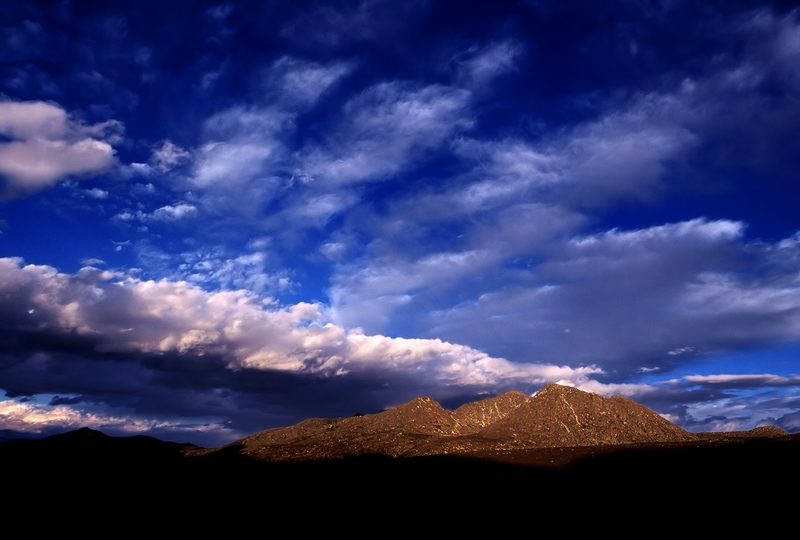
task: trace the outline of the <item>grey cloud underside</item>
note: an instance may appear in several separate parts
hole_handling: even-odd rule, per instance
[[[558,248],[550,245],[547,262],[495,269],[496,280],[478,279],[471,272],[484,266],[490,269],[496,253],[472,251],[432,257],[412,263],[392,264],[363,270],[344,281],[333,300],[343,307],[339,316],[346,320],[365,310],[371,310],[372,331],[377,331],[381,321],[406,309],[411,317],[435,300],[437,292],[446,298],[456,278],[462,284],[473,279],[476,297],[429,313],[413,322],[418,333],[441,336],[514,360],[598,365],[607,370],[634,372],[641,368],[659,366],[664,369],[686,360],[674,351],[691,350],[690,358],[754,345],[794,340],[800,322],[797,304],[800,300],[795,271],[784,267],[781,262],[797,258],[795,238],[770,247],[741,241],[741,223],[695,221],[630,232],[614,231],[597,236],[576,238]],[[760,258],[753,260],[753,252],[763,251]],[[478,329],[469,322],[483,320]]]
[[[79,395],[81,402],[114,408],[127,408],[140,415],[154,414],[181,417],[234,419],[228,429],[243,429],[255,422],[301,417],[305,411],[325,409],[329,415],[348,414],[354,409],[372,409],[427,389],[440,397],[478,393],[489,388],[534,387],[552,379],[584,379],[597,369],[517,364],[489,356],[468,347],[435,340],[390,338],[351,332],[321,319],[320,306],[302,303],[291,306],[270,305],[243,291],[209,293],[185,282],[141,281],[126,275],[86,268],[73,275],[59,274],[49,267],[26,265],[14,259],[2,259],[1,293],[5,300],[0,315],[4,350],[1,366],[4,391],[12,398],[44,394]]]

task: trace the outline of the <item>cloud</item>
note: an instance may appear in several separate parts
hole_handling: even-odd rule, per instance
[[[67,113],[58,106],[43,102],[2,102],[0,106],[3,115],[0,121],[0,131],[6,136],[16,139],[29,139],[33,138],[58,139],[65,137],[69,131]]]
[[[332,316],[342,324],[362,327],[374,332],[384,331],[388,320],[398,321],[398,311],[437,310],[445,308],[440,302],[452,302],[454,297],[470,302],[514,282],[518,270],[508,268],[513,261],[515,266],[540,257],[551,249],[551,243],[561,238],[565,231],[572,230],[580,222],[580,218],[559,208],[536,204],[522,204],[506,208],[504,212],[486,216],[478,223],[474,222],[454,240],[441,242],[441,250],[430,249],[436,244],[428,238],[424,225],[434,228],[442,226],[435,220],[453,209],[454,204],[441,208],[438,203],[413,200],[408,205],[402,204],[396,221],[384,218],[374,231],[379,238],[397,238],[395,242],[384,243],[376,241],[370,249],[371,258],[357,261],[357,266],[343,263],[333,278],[330,290]],[[427,250],[405,253],[401,247],[405,244],[427,243]],[[417,223],[422,230],[417,238],[409,222]],[[418,325],[416,330],[437,335]],[[432,224],[425,223],[433,215]]]
[[[167,205],[160,207],[149,213],[140,210],[134,211],[127,210],[120,213],[115,216],[117,220],[125,222],[129,221],[154,222],[170,223],[190,219],[195,217],[199,214],[197,207],[189,203],[184,202],[180,202],[171,205]]]
[[[256,219],[266,206],[291,194],[287,189],[294,185],[294,176],[303,176],[292,163],[290,142],[294,136],[297,119],[315,108],[324,94],[352,69],[349,63],[322,65],[284,56],[272,64],[263,74],[263,97],[254,103],[229,107],[210,116],[203,123],[203,143],[193,153],[193,161],[187,185],[203,202],[204,207],[214,212],[249,219]],[[311,206],[324,213],[323,206],[330,207],[339,196],[322,196]],[[290,207],[295,204],[291,201],[281,205]]]
[[[227,109],[208,118],[203,125],[208,142],[202,145],[199,150],[191,183],[194,187],[207,189],[228,190],[231,185],[242,185],[253,179],[268,175],[271,168],[270,157],[274,162],[280,159],[283,148],[280,138],[282,134],[290,132],[292,128],[293,116],[286,112],[270,108],[237,106]]]
[[[107,199],[109,194],[108,191],[103,190],[98,188],[85,189],[85,193],[90,197],[94,199],[100,200]]]
[[[488,141],[462,140],[456,148],[458,154],[479,164],[474,179],[452,196],[463,208],[483,210],[524,200],[538,201],[584,209],[625,200],[651,201],[664,191],[666,164],[697,145],[697,137],[679,121],[685,106],[670,94],[652,94],[638,97],[621,110],[609,112],[599,120],[579,125],[570,130],[535,143],[517,140]]]
[[[465,54],[459,55],[465,58],[460,61],[462,72],[461,76],[468,87],[482,89],[494,80],[497,76],[514,70],[516,61],[522,52],[522,47],[517,43],[511,40],[492,44],[482,49],[475,47],[469,49]]]
[[[676,158],[696,140],[694,136],[688,129],[665,120],[662,116],[666,104],[658,97],[652,101],[649,96],[631,110],[618,115],[613,114],[596,123],[581,128],[574,134],[561,155],[559,164],[566,172],[566,180],[576,186],[569,195],[579,204],[596,204],[610,199],[629,198],[648,200],[663,179],[666,161]]]
[[[297,227],[324,225],[330,218],[355,205],[359,199],[354,192],[342,192],[313,195],[299,200],[286,210],[286,218]]]
[[[796,10],[782,17],[759,10],[733,24],[713,28],[716,36],[744,44],[716,57],[703,76],[686,76],[651,90],[634,92],[624,98],[585,96],[586,105],[599,112],[595,117],[532,140],[511,137],[501,140],[464,139],[454,148],[461,157],[474,163],[479,174],[464,177],[461,193],[453,199],[466,208],[483,210],[508,204],[520,197],[589,211],[622,201],[653,202],[675,190],[687,188],[691,182],[709,183],[709,178],[699,177],[698,160],[731,183],[751,181],[730,173],[731,166],[741,170],[743,166],[788,177],[795,171],[796,139],[790,135],[800,116],[800,108],[793,98],[800,87],[796,59],[800,53],[797,45],[800,32]],[[759,125],[757,130],[741,129],[747,125]]]
[[[206,189],[223,190],[229,190],[233,186],[240,186],[256,178],[269,176],[269,158],[280,158],[281,146],[279,141],[263,139],[249,141],[245,140],[207,143],[200,148],[196,169],[191,182],[197,187]]]
[[[243,13],[228,5],[197,12],[200,22],[161,42],[131,17],[86,19],[77,35],[104,36],[73,43],[33,21],[0,32],[12,60],[5,91],[16,96],[55,96],[62,104],[83,100],[86,114],[132,114],[127,124],[143,138],[155,126],[149,157],[120,168],[129,179],[144,175],[150,184],[104,185],[76,192],[91,210],[157,233],[117,244],[137,249],[143,274],[164,279],[152,281],[90,268],[70,275],[17,261],[5,274],[4,321],[3,380],[17,397],[45,391],[90,397],[144,414],[148,410],[254,419],[265,410],[312,410],[301,398],[347,413],[354,402],[376,406],[427,390],[467,394],[556,379],[603,392],[616,391],[670,404],[669,414],[697,424],[712,423],[712,409],[677,410],[668,389],[631,383],[743,347],[795,340],[798,333],[798,236],[757,242],[760,198],[741,206],[737,194],[790,194],[798,168],[798,12],[727,9],[709,19],[705,11],[667,10],[641,18],[641,8],[623,9],[608,26],[571,25],[577,47],[556,49],[556,32],[525,31],[577,19],[515,10],[511,19],[489,8],[458,22],[425,2],[368,1],[260,16],[256,28],[239,27]],[[0,112],[0,171],[10,196],[41,190],[65,177],[96,174],[113,165],[122,125],[113,121],[88,126],[56,103],[7,101]],[[724,421],[750,417],[730,395],[771,381],[704,374],[680,382],[699,398],[724,394]],[[132,88],[150,89],[161,79],[166,91],[141,96],[156,116],[137,115]],[[665,27],[682,27],[684,47],[664,47]],[[41,58],[62,58],[73,74],[48,73]],[[180,143],[164,134],[176,124],[195,141]],[[179,67],[173,61],[190,48],[200,55]],[[270,239],[259,248],[246,242],[253,237]],[[576,16],[588,23],[598,7]],[[89,402],[59,403],[79,411]],[[700,15],[690,26],[680,26],[687,15]],[[777,408],[773,418],[793,419]],[[785,237],[787,227],[766,237]]]
[[[649,368],[748,344],[790,339],[796,334],[798,299],[796,276],[798,264],[794,237],[775,243],[745,242],[745,223],[729,220],[692,219],[663,225],[654,222],[633,230],[585,234],[583,227],[599,219],[598,209],[619,208],[620,203],[653,203],[692,184],[692,194],[707,188],[696,161],[715,167],[730,188],[739,182],[753,184],[750,174],[730,174],[730,153],[784,175],[795,168],[788,131],[800,112],[792,98],[794,65],[783,59],[795,57],[796,13],[780,18],[763,13],[748,19],[734,31],[750,37],[741,55],[721,55],[704,77],[678,79],[674,84],[593,104],[600,111],[595,117],[535,139],[512,137],[501,139],[458,138],[449,146],[466,166],[431,188],[397,196],[370,220],[363,217],[364,235],[372,239],[360,260],[338,267],[331,284],[332,312],[338,321],[380,332],[390,327],[467,344],[513,360],[567,357],[574,366],[582,363]],[[319,161],[341,167],[343,179],[357,179],[374,164],[361,164],[348,174],[347,161]],[[741,125],[758,125],[764,129],[742,130]],[[601,336],[596,344],[589,343],[589,336]],[[680,356],[673,351],[693,351]]]
[[[97,174],[107,169],[115,162],[114,151],[108,140],[115,140],[113,135],[119,128],[119,123],[107,123],[88,126],[76,122],[68,117],[66,111],[54,104],[43,102],[7,102],[0,102],[0,134],[11,140],[0,143],[0,174],[6,178],[5,188],[7,195],[14,196],[43,189],[68,176],[75,175],[79,176]]]
[[[146,418],[149,410],[160,410],[160,417],[259,417],[256,411],[247,412],[254,399],[289,408],[285,394],[290,391],[298,402],[308,401],[300,409],[329,400],[341,409],[341,390],[350,387],[362,389],[351,396],[352,405],[410,399],[425,392],[443,396],[515,388],[534,390],[546,382],[563,379],[579,383],[600,372],[599,368],[517,363],[493,357],[469,347],[434,339],[406,339],[364,334],[326,321],[324,306],[307,302],[284,306],[241,290],[210,292],[184,281],[144,281],[124,274],[87,267],[74,274],[63,274],[48,266],[24,265],[20,259],[0,259],[0,295],[5,299],[0,314],[0,331],[7,346],[0,358],[3,386],[9,397],[61,394],[80,395],[100,408],[127,407],[139,418]],[[63,404],[62,424],[81,418],[79,403]],[[42,369],[61,373],[55,377],[39,377]],[[281,387],[282,398],[269,397]],[[336,391],[324,397],[326,387]],[[35,418],[37,410],[25,412]],[[393,382],[384,390],[384,380]]]
[[[800,431],[800,412],[789,412],[779,418],[776,423],[778,426],[787,431],[793,433]]]
[[[735,32],[746,34],[749,38],[747,53],[747,61],[748,67],[759,67],[758,76],[750,77],[750,82],[757,84],[763,82],[766,72],[770,72],[782,78],[793,86],[800,84],[800,74],[797,67],[800,56],[800,24],[798,24],[798,10],[794,9],[783,16],[778,16],[774,13],[767,10],[754,11],[741,18]],[[746,86],[753,87],[753,83]]]
[[[426,365],[430,376],[451,378],[453,384],[466,384],[475,373],[485,373],[483,366],[491,364],[498,378],[517,372],[532,372],[543,368],[516,366],[468,348],[436,340],[407,340],[377,336],[367,336],[324,321],[324,311],[320,305],[305,303],[282,307],[269,304],[242,290],[223,291],[212,293],[185,282],[140,281],[131,277],[87,267],[74,275],[59,274],[53,268],[23,264],[17,259],[1,259],[0,271],[4,278],[3,294],[14,301],[14,308],[5,311],[6,322],[28,330],[77,333],[98,340],[98,349],[110,351],[170,352],[203,354],[215,351],[223,353],[230,368],[245,367],[331,374],[338,372],[370,368],[382,371],[414,371]],[[498,379],[486,379],[485,384],[496,384]],[[455,370],[455,363],[461,363],[461,369]]]
[[[746,376],[722,374],[710,376],[694,376],[683,378],[689,385],[690,390],[684,390],[676,397],[685,396],[684,403],[675,409],[678,414],[678,421],[689,429],[707,431],[723,431],[746,430],[765,425],[775,425],[791,431],[797,431],[796,419],[800,398],[797,389],[798,384],[797,377],[788,378],[769,374]]]
[[[205,13],[207,16],[217,21],[223,22],[228,19],[228,18],[234,10],[234,5],[228,4],[222,4],[207,9]]]
[[[155,210],[151,215],[152,219],[159,221],[174,221],[194,217],[197,215],[197,208],[191,204],[182,202],[171,205],[166,205]]]
[[[683,380],[691,384],[695,384],[719,387],[734,388],[758,388],[780,386],[800,386],[800,376],[790,377],[779,376],[771,374],[715,374],[713,375],[692,375],[683,377]]]
[[[172,169],[178,165],[189,160],[191,156],[189,152],[169,141],[165,139],[161,145],[153,150],[150,163],[155,169],[163,173]]]
[[[180,254],[183,260],[176,273],[176,278],[180,278],[200,286],[230,290],[246,290],[256,295],[271,295],[292,290],[297,284],[292,280],[290,271],[272,268],[273,261],[268,250],[253,246],[257,251],[235,255],[225,253],[222,249],[210,250],[197,250]]]
[[[332,304],[331,313],[335,320],[343,324],[364,326],[371,331],[381,331],[389,320],[398,310],[415,302],[417,293],[427,298],[438,288],[453,284],[479,271],[487,265],[487,254],[477,251],[432,254],[417,261],[405,261],[393,258],[373,261],[370,265],[356,269],[349,266],[343,268],[334,279],[334,284],[329,293]]]
[[[413,163],[417,154],[438,147],[459,131],[467,129],[472,125],[468,111],[470,94],[463,90],[441,86],[426,86],[420,88],[408,83],[393,82],[374,85],[349,101],[345,106],[342,121],[324,146],[308,148],[300,153],[298,168],[304,173],[329,185],[336,186],[357,182],[383,180]]]
[[[120,411],[119,415],[103,411],[91,412],[65,405],[43,404],[10,400],[1,400],[0,405],[0,429],[16,432],[19,436],[48,435],[72,429],[87,427],[115,435],[153,434],[159,432],[167,432],[173,437],[178,437],[182,434],[187,437],[202,434],[214,436],[230,437],[230,433],[223,424],[178,422],[160,419],[135,417],[128,411]]]
[[[351,64],[343,62],[326,65],[304,61],[293,57],[285,56],[276,62],[269,71],[268,78],[278,90],[280,98],[283,102],[283,106],[298,109],[302,109],[312,106],[319,100],[323,93],[330,89],[346,75],[352,71]]]
[[[356,269],[343,265],[330,291],[333,319],[353,326],[362,321],[371,332],[381,332],[391,319],[393,328],[462,343],[517,362],[566,363],[573,366],[596,365],[622,379],[642,368],[670,368],[696,358],[742,347],[796,340],[800,318],[800,286],[797,282],[797,245],[789,239],[769,245],[745,243],[741,222],[699,219],[627,231],[612,230],[592,235],[577,235],[565,243],[560,235],[569,230],[569,220],[527,245],[525,236],[493,234],[487,226],[471,251],[430,253],[409,261],[391,252]],[[543,225],[557,222],[546,211],[540,215]],[[527,213],[530,235],[538,230]],[[523,220],[509,219],[508,227]],[[683,356],[674,351],[692,351]]]

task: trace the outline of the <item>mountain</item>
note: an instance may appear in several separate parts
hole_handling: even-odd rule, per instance
[[[50,461],[56,459],[83,462],[102,460],[125,460],[129,462],[152,458],[159,459],[163,458],[178,459],[186,450],[200,448],[187,443],[181,444],[162,441],[153,437],[142,435],[123,437],[114,437],[93,429],[84,427],[75,430],[38,439],[16,439],[0,444],[0,457],[13,453],[23,453],[30,457]]]
[[[549,384],[531,398],[514,390],[495,397],[466,404],[451,412],[432,399],[422,397],[380,413],[336,419],[310,419],[290,427],[267,430],[236,441],[225,448],[237,448],[242,455],[262,461],[275,462],[339,458],[370,455],[405,457],[433,455],[484,455],[491,452],[549,448],[580,447],[651,443],[679,443],[697,440],[697,435],[689,433],[650,410],[628,399],[616,396],[608,398],[562,385]]]
[[[510,391],[498,396],[462,405],[453,412],[454,417],[464,433],[477,431],[503,418],[529,400],[528,396],[518,391]]]
[[[116,482],[123,477],[137,480],[142,474],[157,468],[179,466],[188,450],[200,448],[190,444],[180,444],[162,441],[156,438],[142,435],[115,437],[85,427],[73,431],[33,440],[17,439],[0,444],[0,463],[6,466],[12,464],[21,470],[27,470],[29,480],[33,474],[52,482],[55,478],[70,479],[67,485],[79,477],[83,481],[90,477],[95,481],[104,478],[109,470],[115,471]]]
[[[412,453],[415,446],[430,438],[454,437],[460,434],[461,430],[452,413],[430,398],[420,397],[381,413],[336,419],[310,419],[290,427],[267,430],[236,441],[226,447],[240,447],[243,455],[263,461],[302,461],[312,459],[324,459],[376,454],[396,457]]]
[[[606,397],[565,386],[550,384],[502,418],[482,429],[479,433],[482,437],[503,439],[513,437],[537,447],[593,446],[615,444],[681,442],[693,440],[697,437],[675,425],[651,410],[621,396]]]
[[[533,519],[573,528],[575,522],[591,526],[627,516],[653,516],[660,527],[673,522],[683,527],[685,522],[661,511],[678,506],[710,516],[730,515],[729,527],[738,531],[737,514],[791,516],[797,503],[786,488],[800,482],[800,434],[790,435],[774,427],[722,434],[689,434],[643,406],[622,397],[607,398],[565,386],[549,385],[532,397],[513,391],[448,410],[430,398],[421,397],[380,413],[343,418],[309,419],[292,426],[263,431],[218,448],[204,449],[160,441],[149,437],[111,437],[88,428],[36,440],[16,440],[0,444],[0,463],[7,473],[0,501],[7,514],[39,531],[44,507],[50,523],[60,531],[89,515],[111,531],[134,522],[149,530],[167,519],[176,533],[209,533],[209,520],[216,520],[225,532],[234,522],[264,527],[289,524],[307,530],[381,533],[407,528],[409,534],[430,529],[429,517],[446,532],[474,532],[482,524],[491,533],[516,532],[519,523]],[[719,521],[713,518],[714,532],[719,532]]]

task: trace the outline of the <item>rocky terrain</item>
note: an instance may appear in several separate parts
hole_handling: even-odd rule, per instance
[[[715,534],[723,530],[740,531],[739,522],[755,516],[791,516],[796,503],[786,490],[800,480],[800,435],[768,427],[733,433],[689,433],[633,401],[619,397],[606,398],[564,386],[548,385],[531,398],[516,391],[464,405],[451,412],[429,398],[419,398],[377,414],[330,419],[310,419],[293,426],[266,430],[218,448],[207,449],[170,443],[147,437],[111,437],[87,428],[38,440],[17,440],[0,444],[0,459],[5,475],[0,500],[6,516],[28,516],[26,523],[38,530],[43,512],[53,524],[70,523],[76,519],[104,519],[111,531],[135,521],[149,531],[155,518],[168,520],[175,532],[208,535],[207,522],[254,523],[261,527],[283,522],[305,532],[356,531],[437,532],[515,532],[522,523],[547,521],[585,530],[599,523],[633,523],[632,519],[655,519],[661,529],[678,513],[692,512],[706,517]]]
[[[373,455],[387,456],[392,458],[439,455],[470,457],[511,457],[524,451],[530,454],[534,450],[633,445],[674,444],[715,440],[714,436],[703,437],[683,430],[654,412],[626,398],[618,396],[607,398],[566,386],[549,384],[531,398],[514,390],[495,397],[466,404],[451,412],[432,399],[421,397],[378,414],[329,419],[310,419],[293,426],[267,430],[239,440],[214,451],[235,449],[243,456],[266,462],[296,462]],[[787,435],[781,429],[753,432],[762,436]],[[206,454],[210,451],[198,451],[194,454]],[[738,437],[749,437],[747,431]]]

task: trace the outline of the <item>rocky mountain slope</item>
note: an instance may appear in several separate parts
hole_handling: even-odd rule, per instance
[[[419,398],[380,413],[335,419],[310,419],[290,427],[267,430],[236,441],[225,448],[237,448],[241,454],[261,461],[278,462],[374,455],[401,457],[432,455],[467,455],[491,452],[533,449],[652,443],[678,443],[696,440],[698,436],[681,429],[654,412],[628,399],[618,396],[607,398],[566,386],[549,384],[532,397],[513,391],[491,398],[466,404],[451,412],[430,398]]]
[[[567,387],[548,385],[532,398],[515,391],[468,404],[450,412],[429,398],[420,398],[380,413],[339,419],[310,419],[293,426],[268,430],[212,450],[139,437],[111,437],[86,428],[37,440],[18,439],[0,444],[0,462],[7,473],[0,501],[6,514],[36,530],[47,520],[62,530],[86,516],[105,519],[110,531],[137,521],[148,529],[162,526],[161,518],[170,518],[175,533],[186,534],[194,526],[197,533],[208,536],[209,520],[218,519],[228,533],[231,523],[250,523],[249,529],[287,523],[308,532],[310,526],[327,534],[337,528],[347,532],[408,528],[409,535],[431,530],[429,515],[451,536],[457,528],[474,535],[480,522],[489,534],[516,533],[520,522],[538,519],[573,528],[574,521],[592,526],[629,515],[655,517],[659,527],[674,522],[685,529],[685,521],[663,516],[661,509],[679,507],[713,516],[728,516],[732,531],[741,532],[736,516],[775,515],[791,520],[797,505],[790,488],[800,482],[800,434],[789,435],[775,427],[721,434],[689,434],[647,409],[623,397],[606,398]],[[380,516],[380,529],[369,529],[373,516]],[[712,520],[715,535],[719,535],[719,519]]]

